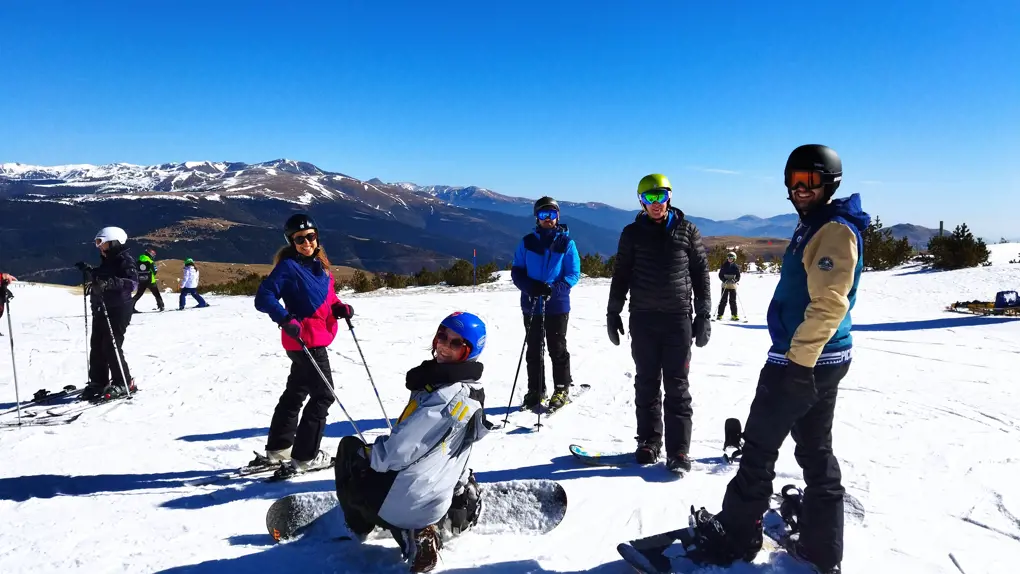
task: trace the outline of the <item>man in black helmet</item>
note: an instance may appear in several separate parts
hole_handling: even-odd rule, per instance
[[[693,409],[688,380],[692,340],[699,347],[704,347],[710,339],[711,283],[707,258],[700,232],[681,210],[671,205],[672,188],[665,174],[649,174],[638,181],[637,194],[643,211],[621,232],[607,307],[607,327],[611,342],[619,346],[619,335],[624,333],[621,313],[629,291],[631,350],[635,365],[635,407],[637,429],[635,458],[639,464],[656,464],[665,441],[667,469],[680,474],[690,471],[689,447],[691,442]]]
[[[797,463],[802,467],[806,485],[797,519],[797,531],[788,541],[788,551],[813,565],[822,574],[839,574],[843,551],[843,495],[840,467],[833,452],[831,435],[838,384],[849,370],[852,344],[850,310],[854,307],[863,261],[862,233],[870,223],[870,216],[862,210],[859,195],[831,200],[842,179],[842,162],[834,150],[815,144],[797,147],[788,158],[784,176],[789,198],[801,218],[784,256],[781,275],[766,317],[772,342],[744,428],[740,469],[728,485],[721,511],[714,517],[703,508],[695,513],[695,549],[688,555],[695,561],[717,564],[753,559],[762,546],[762,516],[769,507],[778,452],[787,435],[793,435]]]
[[[526,329],[528,389],[522,405],[528,410],[537,407],[546,397],[544,346],[548,343],[554,387],[554,391],[548,402],[549,409],[558,409],[569,401],[569,387],[571,383],[570,356],[567,350],[566,335],[570,306],[570,290],[580,279],[580,260],[575,243],[569,236],[568,227],[559,221],[560,208],[556,200],[550,197],[542,197],[532,206],[536,220],[536,229],[524,237],[516,250],[512,265],[512,280],[521,291],[521,304]]]

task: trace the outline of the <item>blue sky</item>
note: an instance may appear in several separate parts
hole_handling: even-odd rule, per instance
[[[487,187],[511,195],[597,201],[634,208],[636,182],[647,172],[667,173],[676,188],[675,203],[690,214],[718,218],[791,212],[781,181],[788,151],[805,142],[833,146],[843,158],[845,179],[839,195],[860,191],[866,209],[887,223],[910,222],[935,227],[942,218],[950,228],[963,220],[988,240],[1020,236],[1020,226],[996,204],[1015,204],[1020,190],[1020,2],[899,1],[826,3],[741,1],[599,2],[369,2],[275,3],[251,1],[101,2],[10,0],[0,3],[0,161],[42,164],[126,162],[144,164],[191,160],[263,161],[283,157],[303,160],[362,179]]]

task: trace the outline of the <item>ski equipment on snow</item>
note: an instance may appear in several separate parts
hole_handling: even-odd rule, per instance
[[[725,434],[723,449],[724,452],[723,457],[725,461],[731,463],[738,460],[742,453],[743,440],[742,439],[742,426],[740,420],[735,418],[728,418],[725,422],[724,430]]]

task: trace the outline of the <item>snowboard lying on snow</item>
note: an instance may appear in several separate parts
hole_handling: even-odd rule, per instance
[[[566,493],[561,485],[551,480],[514,480],[479,484],[482,495],[482,507],[478,523],[464,532],[487,535],[498,534],[544,534],[554,529],[564,518],[567,507]],[[349,535],[334,536],[340,532],[347,533],[335,491],[295,493],[278,499],[269,508],[266,515],[266,527],[273,539],[279,542],[309,536],[314,539],[351,540]],[[388,534],[385,530],[376,529],[376,533]]]

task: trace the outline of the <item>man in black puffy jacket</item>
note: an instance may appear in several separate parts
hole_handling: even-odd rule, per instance
[[[681,474],[690,470],[689,450],[692,427],[692,411],[688,380],[692,339],[699,348],[707,345],[710,335],[710,278],[707,258],[699,230],[680,210],[670,205],[671,187],[667,178],[659,173],[643,177],[638,186],[638,195],[644,210],[621,232],[607,310],[607,324],[610,340],[617,345],[624,330],[620,316],[629,290],[631,298],[629,306],[632,355],[635,362],[635,399],[638,445],[635,455],[639,464],[652,464],[658,460],[664,437],[668,469]],[[664,402],[659,387],[666,389]]]

